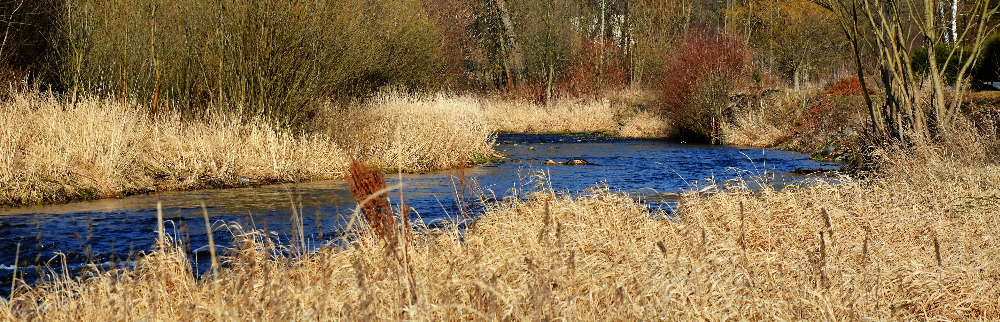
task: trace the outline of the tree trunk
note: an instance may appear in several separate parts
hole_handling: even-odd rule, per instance
[[[597,68],[597,85],[598,89],[603,88],[603,72],[604,68],[605,54],[606,18],[606,0],[601,0],[600,5],[600,35],[598,38],[599,43],[600,55]]]
[[[516,83],[522,80],[524,70],[523,55],[520,50],[515,34],[514,27],[509,13],[505,6],[505,2],[502,0],[497,1],[498,11],[502,24],[507,52],[507,59],[510,65],[506,67],[509,79]]]
[[[552,93],[554,73],[554,65],[550,59],[548,66],[548,73],[546,89],[546,99],[545,97],[546,106],[551,106]]]
[[[793,76],[794,90],[799,92],[800,88],[800,68],[796,66],[793,72]]]

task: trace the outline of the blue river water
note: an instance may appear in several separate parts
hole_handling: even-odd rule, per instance
[[[167,233],[185,246],[200,272],[208,264],[207,233],[201,205],[205,205],[213,227],[215,241],[221,249],[232,244],[231,223],[247,228],[264,230],[275,240],[288,244],[298,227],[307,234],[308,247],[315,247],[339,236],[356,205],[345,181],[335,180],[245,188],[172,192],[63,204],[0,209],[0,296],[8,295],[17,261],[18,278],[31,282],[45,267],[58,268],[65,264],[71,270],[78,271],[89,263],[105,267],[128,265],[137,254],[151,249],[156,238],[156,203],[162,204]],[[815,162],[802,153],[754,148],[682,144],[659,140],[609,138],[583,134],[534,135],[516,134],[497,134],[497,149],[509,157],[507,161],[455,171],[407,174],[386,176],[389,185],[402,184],[406,204],[414,209],[413,216],[429,224],[453,221],[463,210],[474,213],[480,203],[520,196],[539,187],[576,195],[596,186],[605,185],[611,190],[625,192],[646,202],[650,207],[670,210],[678,192],[733,180],[768,183],[779,186],[810,180],[814,177],[797,173],[840,169],[838,164]],[[547,165],[549,159],[558,162],[583,158],[593,165]],[[293,205],[302,215],[299,221],[293,215]],[[399,191],[389,193],[394,204]]]

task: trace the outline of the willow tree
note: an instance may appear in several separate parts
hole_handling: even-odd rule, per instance
[[[987,22],[997,13],[998,5],[988,0],[968,0],[960,15],[966,17],[964,26],[958,27],[953,46],[944,46],[943,32],[948,26],[944,18],[937,15],[940,3],[934,0],[813,0],[831,11],[838,17],[840,27],[850,41],[861,86],[865,89],[865,68],[863,62],[863,46],[869,46],[873,49],[877,74],[884,86],[884,100],[877,104],[867,91],[863,91],[870,114],[871,131],[878,137],[906,142],[924,141],[932,139],[939,133],[953,126],[959,111],[971,69],[979,55],[984,38],[993,31]],[[929,57],[937,57],[937,51],[945,49],[947,58],[942,64],[931,58],[926,76],[916,72],[912,59],[914,51],[922,47],[926,49]],[[930,104],[923,103],[921,89],[926,81],[931,89]],[[960,64],[953,82],[948,82],[945,74],[952,64]]]

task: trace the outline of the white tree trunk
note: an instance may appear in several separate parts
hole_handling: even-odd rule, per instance
[[[951,41],[954,42],[957,40],[957,16],[958,4],[958,0],[952,0],[951,21]]]

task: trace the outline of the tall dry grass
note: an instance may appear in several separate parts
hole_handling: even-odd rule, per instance
[[[388,93],[379,96],[361,106],[330,106],[317,122],[334,140],[344,146],[347,153],[366,163],[389,169],[400,168],[404,171],[422,171],[446,169],[477,159],[498,156],[493,148],[494,141],[493,130],[486,122],[483,113],[478,107],[478,101],[471,97],[441,94],[429,96]]]
[[[651,112],[636,109],[628,103],[626,93],[618,98],[599,100],[579,100],[561,99],[548,106],[523,101],[463,94],[411,94],[387,91],[360,105],[329,105],[320,115],[315,127],[323,129],[350,154],[367,163],[390,169],[400,168],[404,171],[421,171],[452,168],[464,162],[498,156],[493,148],[495,132],[536,133],[576,132],[602,132],[631,137],[661,137],[670,131],[669,123]]]
[[[664,137],[673,129],[670,122],[650,110],[649,93],[641,90],[621,90],[608,92],[599,98],[574,98],[562,97],[554,99],[548,106],[532,102],[508,99],[488,98],[483,100],[482,108],[490,124],[496,131],[520,133],[595,132],[603,132],[619,136],[634,137]]]
[[[222,113],[211,109],[201,118],[184,117],[174,110],[163,110],[151,121],[148,109],[130,100],[125,106],[118,99],[80,98],[76,104],[48,94],[28,91],[16,92],[1,103],[0,114],[0,205],[46,203],[119,196],[157,191],[240,186],[342,177],[350,155],[381,169],[399,169],[410,172],[447,169],[478,160],[499,156],[493,148],[496,124],[481,100],[472,96],[385,94],[363,104],[339,105],[330,102],[320,109],[319,115],[300,132],[285,129],[262,117],[243,118],[236,113]]]
[[[183,121],[175,114],[163,114],[151,121],[144,109],[131,104],[124,106],[120,101],[86,98],[74,105],[41,93],[20,93],[3,102],[0,114],[0,204],[9,205],[52,202],[120,196],[154,191],[233,186],[339,177],[344,159],[344,152],[328,138],[318,135],[297,135],[274,127],[263,119],[242,120],[221,115],[207,116],[205,121]]]
[[[721,123],[721,128],[723,143],[740,146],[771,147],[778,145],[792,135],[793,121],[803,108],[804,102],[810,94],[805,93],[786,91],[782,93],[751,98],[745,102],[741,108],[734,111],[730,121]]]
[[[211,109],[201,118],[184,117],[185,113],[163,108],[153,120],[146,107],[132,101],[83,97],[76,102],[35,91],[14,92],[2,104],[0,147],[0,205],[11,205],[57,202],[119,196],[157,191],[239,186],[340,177],[350,155],[383,169],[399,169],[410,172],[446,169],[471,162],[499,156],[494,149],[494,131],[503,130],[522,132],[564,132],[617,131],[626,136],[649,136],[662,134],[666,123],[651,113],[634,110],[623,103],[562,101],[550,107],[464,95],[416,95],[388,92],[362,104],[326,104],[300,133],[285,129],[262,117],[241,117],[238,112],[226,113]]]
[[[225,258],[226,267],[217,275],[198,280],[191,275],[184,256],[170,250],[145,256],[134,271],[105,272],[80,280],[63,280],[17,291],[8,302],[0,303],[0,319],[148,319],[219,320],[384,319],[445,320],[491,319],[666,320],[777,320],[1000,319],[1000,220],[995,214],[1000,210],[1000,170],[995,164],[953,158],[941,148],[886,152],[898,163],[887,162],[883,173],[861,181],[842,177],[842,183],[820,183],[780,190],[751,191],[741,185],[684,193],[672,217],[653,212],[629,197],[598,189],[584,196],[572,197],[541,190],[525,201],[512,200],[487,211],[465,232],[428,229],[401,243],[382,243],[363,230],[348,246],[326,248],[295,258],[273,255],[280,249],[258,232],[240,233],[241,244]],[[395,253],[404,252],[409,263],[402,264]]]
[[[620,113],[622,107],[613,105],[608,100],[582,99],[557,99],[549,106],[526,101],[506,99],[483,99],[482,104],[482,109],[491,126],[498,131],[520,133],[589,132],[615,132],[619,125],[616,120],[616,116]]]

